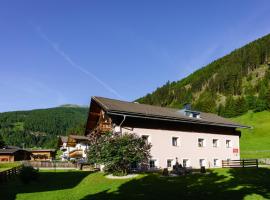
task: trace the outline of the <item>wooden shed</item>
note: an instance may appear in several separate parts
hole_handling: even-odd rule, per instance
[[[55,159],[56,154],[56,150],[54,149],[38,149],[34,150],[30,150],[31,154],[32,153],[31,157],[33,157],[30,159],[35,160],[40,160],[38,161],[45,160],[51,160]]]
[[[0,162],[11,162],[25,160],[30,160],[31,158],[31,152],[28,151],[23,149],[0,149]]]

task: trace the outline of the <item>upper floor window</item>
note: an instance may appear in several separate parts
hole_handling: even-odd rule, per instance
[[[231,140],[226,140],[226,146],[227,148],[231,148],[232,147],[232,143]]]
[[[172,146],[178,146],[178,137],[172,137]]]
[[[218,139],[213,139],[213,147],[218,147]]]
[[[201,138],[199,138],[198,141],[198,147],[204,147],[205,145],[205,140]]]
[[[149,144],[149,136],[147,135],[142,135],[142,139],[144,140],[145,144]]]

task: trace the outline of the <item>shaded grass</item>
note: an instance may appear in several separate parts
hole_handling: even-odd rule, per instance
[[[91,174],[87,172],[75,171],[58,171],[54,172],[48,171],[41,171],[38,182],[33,182],[28,185],[24,185],[15,179],[4,185],[0,185],[0,199],[10,200],[13,199],[24,200],[22,199],[32,200],[36,199],[41,200],[55,200],[59,199],[76,200],[89,200],[93,199],[98,200],[104,200],[108,199],[112,200],[125,199],[133,200],[156,199],[176,200],[177,199],[262,199],[270,197],[270,169],[264,168],[258,169],[217,169],[213,170],[208,174],[196,174],[178,177],[162,177],[157,174],[142,174],[135,178],[131,179],[117,180],[113,180],[105,178],[103,173],[95,173]]]

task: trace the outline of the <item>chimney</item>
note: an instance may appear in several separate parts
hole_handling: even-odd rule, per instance
[[[191,103],[185,103],[184,105],[184,109],[187,110],[191,110]]]

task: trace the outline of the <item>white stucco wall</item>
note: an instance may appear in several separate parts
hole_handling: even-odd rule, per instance
[[[180,164],[183,164],[183,159],[188,159],[191,167],[196,168],[200,168],[200,159],[205,159],[205,167],[209,168],[214,168],[214,159],[218,159],[218,164],[221,168],[221,160],[232,159],[230,160],[240,159],[239,140],[239,136],[234,135],[218,134],[206,133],[192,132],[174,131],[164,130],[150,129],[134,128],[132,131],[124,128],[122,128],[122,133],[134,133],[140,136],[145,135],[149,135],[149,141],[152,145],[151,151],[152,159],[155,160],[155,166],[162,168],[166,168],[168,159],[172,159],[172,165],[174,165],[177,157]],[[200,138],[204,139],[205,143],[205,147],[198,147],[198,139]],[[178,146],[172,146],[172,137],[178,137]],[[218,139],[218,147],[213,147],[213,139]],[[229,148],[226,147],[226,140],[231,140],[231,147]],[[233,149],[238,149],[238,153],[233,153]]]

